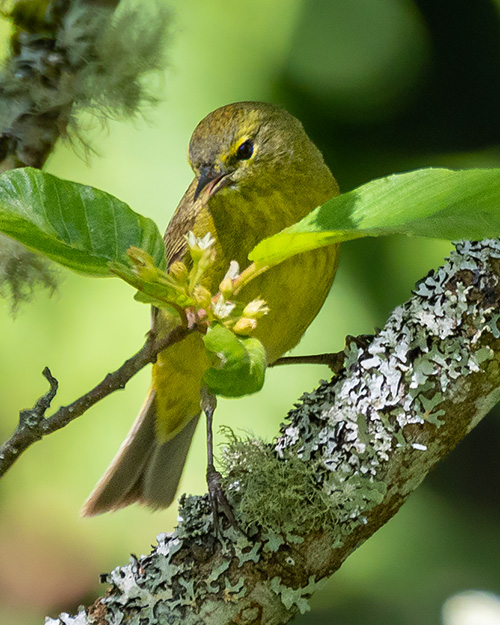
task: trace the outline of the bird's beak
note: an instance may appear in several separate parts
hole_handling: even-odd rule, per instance
[[[228,172],[215,171],[215,169],[211,166],[207,165],[201,167],[197,185],[194,194],[194,201],[196,201],[202,191],[206,189],[209,197],[223,185],[218,184],[228,175]]]

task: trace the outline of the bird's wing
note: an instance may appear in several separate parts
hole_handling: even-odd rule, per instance
[[[189,231],[193,229],[200,207],[200,203],[193,200],[197,182],[195,178],[186,191],[179,204],[168,226],[164,236],[165,247],[168,266],[177,261],[182,260],[186,253],[187,247],[185,236]]]

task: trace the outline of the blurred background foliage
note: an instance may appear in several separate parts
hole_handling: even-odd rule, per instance
[[[192,176],[186,161],[186,146],[195,124],[211,110],[230,101],[252,99],[278,102],[299,117],[322,150],[344,192],[375,177],[424,166],[467,167],[500,166],[500,2],[493,0],[242,0],[170,0],[174,20],[166,74],[152,78],[152,86],[163,102],[130,125],[111,121],[105,130],[89,115],[84,120],[97,154],[87,162],[62,143],[49,161],[47,170],[64,178],[94,185],[114,194],[164,228]],[[129,552],[147,554],[156,534],[170,530],[176,522],[176,508],[153,514],[137,507],[90,520],[79,519],[78,509],[125,436],[147,390],[149,371],[144,371],[122,392],[110,397],[72,425],[31,448],[0,483],[0,624],[35,625],[63,610],[71,613],[103,592],[97,574],[127,561]],[[312,612],[296,619],[299,625],[453,624],[440,613],[447,597],[470,588],[500,593],[500,498],[498,486],[500,425],[497,414],[489,416],[432,474],[392,521],[359,549],[311,601]],[[40,371],[48,364],[61,383],[56,405],[71,401],[141,346],[148,324],[148,307],[133,302],[131,289],[117,280],[91,280],[61,271],[61,288],[51,299],[44,293],[12,319],[6,304],[0,304],[0,439],[7,437],[14,428],[19,410],[32,404],[47,387]],[[344,245],[338,276],[329,300],[295,352],[306,353],[342,349],[345,334],[369,333],[382,324],[393,307],[407,299],[414,282],[443,261],[451,244],[436,241],[393,238],[385,240],[362,240]],[[271,438],[292,402],[330,373],[323,367],[303,366],[270,371],[264,391],[253,397],[220,402],[216,422]],[[181,491],[204,493],[205,441],[200,427],[183,480]],[[1,37],[7,44],[8,30],[4,24]]]

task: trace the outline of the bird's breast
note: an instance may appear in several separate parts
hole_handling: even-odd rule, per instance
[[[256,335],[264,345],[270,363],[297,344],[300,338],[321,307],[328,293],[336,271],[338,249],[336,245],[300,254],[272,268],[252,281],[238,296],[238,300],[244,303],[256,298],[264,298],[270,309],[270,313],[259,321]],[[269,193],[236,192],[229,189],[212,198],[208,205],[209,222],[204,220],[203,227],[205,231],[196,234],[202,235],[209,229],[216,240],[216,259],[211,277],[212,283],[205,285],[215,293],[232,260],[236,260],[242,270],[249,265],[248,254],[262,240],[297,222],[315,206],[327,200],[329,196],[315,199],[314,192],[307,196],[308,201],[298,205],[296,193],[284,194],[271,189]]]
[[[211,198],[208,204],[208,210],[213,221],[214,234],[222,256],[228,260],[236,260],[242,269],[249,265],[248,255],[253,248],[262,240],[273,235],[301,219],[309,211],[297,203],[294,197],[272,189],[267,193],[258,192],[251,189],[226,189]]]

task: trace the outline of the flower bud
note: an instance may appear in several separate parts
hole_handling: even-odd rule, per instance
[[[229,266],[229,267],[224,278],[224,279],[229,278],[233,280],[237,278],[239,276],[240,270],[239,264],[236,260],[231,260]]]
[[[210,307],[211,301],[211,293],[206,288],[201,285],[197,285],[194,289],[193,294],[193,298],[197,306],[197,307],[201,307],[207,309]]]
[[[233,290],[233,282],[230,277],[225,277],[219,286],[219,290],[225,299],[227,299],[232,296]]]
[[[145,281],[152,282],[156,280],[158,273],[158,269],[155,267],[153,258],[145,251],[132,245],[127,251],[128,256],[133,265],[132,270],[134,273]]]
[[[260,299],[255,299],[248,303],[245,307],[241,316],[256,319],[258,319],[265,315],[269,313],[269,309],[264,300]]]
[[[232,328],[234,333],[246,336],[250,335],[257,327],[257,319],[252,318],[241,317]]]
[[[187,267],[184,263],[180,261],[175,261],[171,266],[169,270],[170,275],[174,278],[179,282],[183,283],[187,282],[189,275]]]
[[[235,307],[235,303],[228,301],[222,296],[217,299],[217,300],[212,306],[212,311],[215,317],[219,319],[227,319],[231,314]]]

